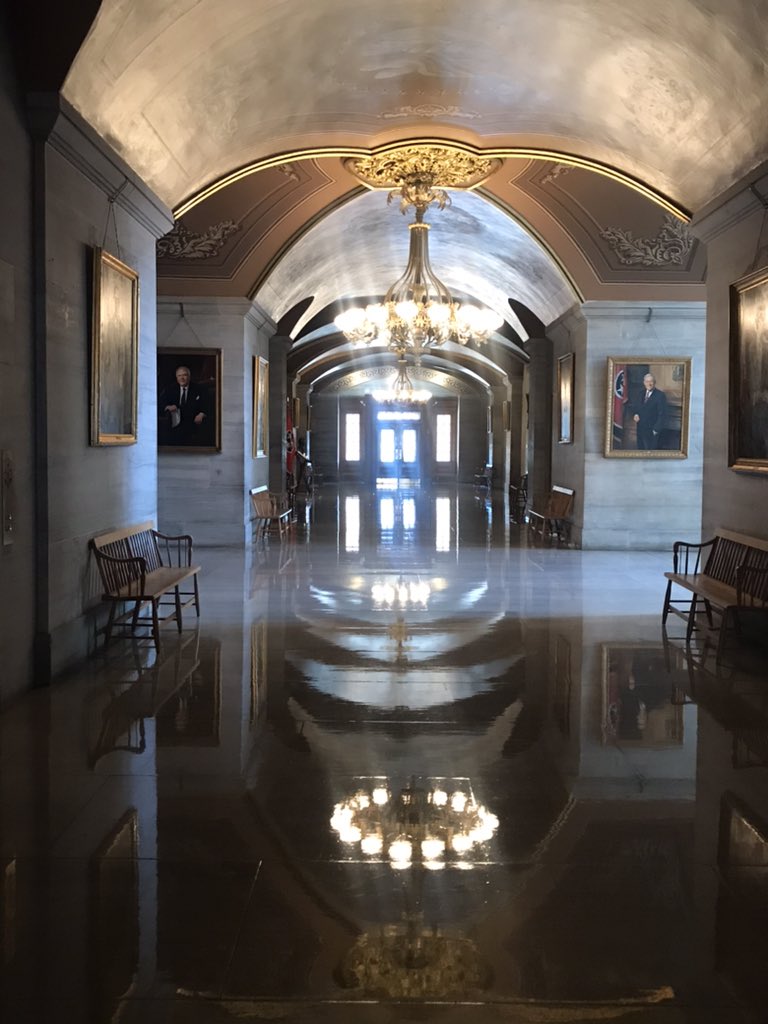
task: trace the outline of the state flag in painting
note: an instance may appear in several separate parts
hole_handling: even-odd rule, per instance
[[[626,364],[614,364],[613,393],[613,445],[617,448],[622,447],[625,407],[628,400]]]

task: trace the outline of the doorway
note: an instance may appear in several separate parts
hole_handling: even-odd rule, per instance
[[[420,479],[420,441],[421,413],[417,411],[399,410],[380,410],[376,417],[377,479],[405,479],[415,482]]]

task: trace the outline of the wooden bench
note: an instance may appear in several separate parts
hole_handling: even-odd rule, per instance
[[[261,488],[252,488],[250,494],[254,515],[255,540],[263,539],[267,536],[272,526],[276,524],[281,538],[289,531],[292,525],[293,513],[288,496],[266,491]]]
[[[544,539],[556,536],[559,541],[567,541],[570,533],[570,525],[569,518],[572,511],[575,490],[553,484],[543,511],[537,511],[530,507],[527,514],[529,527]]]
[[[717,661],[721,657],[726,633],[731,622],[738,631],[740,610],[749,607],[768,608],[768,540],[758,538],[726,530],[718,530],[712,539],[700,544],[678,541],[673,544],[673,571],[665,573],[667,584],[661,622],[666,623],[670,611],[680,615],[687,620],[686,642],[690,641],[695,625],[696,615],[702,605],[710,627],[713,627],[712,609],[721,615],[720,630],[717,649]],[[692,594],[691,598],[672,598],[674,585]]]
[[[476,488],[482,488],[490,491],[492,487],[494,472],[494,467],[490,464],[486,464],[485,466],[479,467],[473,478],[473,483]]]
[[[90,540],[90,546],[94,553],[103,588],[102,600],[111,602],[109,617],[105,630],[105,647],[109,642],[116,627],[120,627],[122,636],[136,636],[137,627],[150,624],[155,648],[160,649],[160,621],[175,620],[180,633],[182,629],[182,609],[193,603],[198,617],[200,612],[197,575],[200,567],[192,564],[192,539],[189,535],[167,536],[156,531],[150,521],[100,535]],[[141,615],[142,605],[150,605],[150,615]],[[117,616],[119,605],[127,606],[125,613]],[[189,588],[181,591],[181,585],[187,583]],[[171,609],[163,615],[159,614],[161,609]]]
[[[528,500],[528,474],[526,473],[520,477],[518,484],[510,484],[509,489],[509,500],[510,516],[516,523],[521,524],[525,521],[525,517]]]

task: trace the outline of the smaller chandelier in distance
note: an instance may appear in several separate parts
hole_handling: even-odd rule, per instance
[[[403,274],[388,290],[382,302],[346,309],[335,318],[336,325],[351,342],[369,344],[379,340],[398,355],[409,353],[418,358],[423,352],[451,341],[464,345],[471,340],[483,342],[504,323],[502,318],[489,309],[455,301],[447,287],[431,268],[428,250],[429,224],[424,222],[424,212],[433,201],[441,210],[450,204],[450,198],[445,190],[437,187],[440,163],[428,160],[411,164],[408,173],[401,174],[399,187],[390,192],[388,201],[399,195],[401,212],[405,213],[410,206],[415,207],[415,221],[409,225],[410,239],[408,263]]]
[[[420,403],[428,401],[432,396],[431,392],[427,389],[418,389],[414,387],[408,375],[406,361],[403,355],[399,353],[398,362],[398,367],[396,375],[393,379],[388,390],[379,390],[372,392],[372,397],[379,402],[400,403],[406,403],[413,402]]]

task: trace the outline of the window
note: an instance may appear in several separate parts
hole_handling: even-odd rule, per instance
[[[436,461],[444,463],[452,461],[452,446],[451,442],[452,438],[452,418],[451,414],[438,414],[436,417]]]
[[[361,449],[360,440],[360,420],[361,418],[359,413],[349,413],[345,415],[345,442],[344,459],[348,462],[359,462]]]

